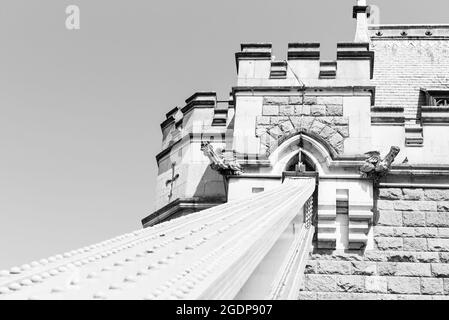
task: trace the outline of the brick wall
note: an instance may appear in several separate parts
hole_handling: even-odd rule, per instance
[[[447,70],[449,69],[449,41],[445,40],[413,40],[407,39],[387,40],[372,41],[371,48],[375,53],[374,74],[373,82],[376,86],[376,107],[389,107],[393,106],[405,108],[405,115],[412,117],[416,117],[418,112],[418,106],[425,104],[423,95],[420,95],[420,88],[443,88],[447,89],[449,85],[449,78]]]
[[[379,214],[377,223],[374,227],[374,235],[375,249],[370,251],[338,253],[322,250],[313,252],[306,268],[304,286],[300,294],[300,299],[449,299],[449,190],[396,188],[394,189],[380,189],[377,203]]]

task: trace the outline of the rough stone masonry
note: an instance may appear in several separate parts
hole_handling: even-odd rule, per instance
[[[355,253],[341,253],[323,250],[315,250],[311,255],[305,271],[305,282],[300,295],[300,299],[449,299],[449,249],[449,189],[440,189],[380,188],[377,203],[379,217],[374,229],[375,250]]]

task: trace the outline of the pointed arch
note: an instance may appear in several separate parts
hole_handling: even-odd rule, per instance
[[[273,169],[272,173],[281,174],[286,168],[291,159],[296,156],[301,152],[312,162],[315,167],[317,172],[321,175],[329,172],[329,166],[334,157],[332,153],[332,148],[322,139],[310,133],[302,132],[298,132],[282,139],[276,149],[270,154],[269,159]]]

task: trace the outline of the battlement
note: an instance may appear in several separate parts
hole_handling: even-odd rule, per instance
[[[282,85],[278,80],[287,79],[292,79],[297,83],[299,79],[306,79],[313,80],[346,79],[368,80],[372,78],[374,61],[374,52],[370,51],[370,47],[369,43],[337,43],[337,59],[334,61],[321,61],[320,43],[292,43],[288,44],[287,60],[276,60],[272,55],[272,48],[271,44],[263,43],[258,44],[252,43],[241,45],[241,51],[236,54],[236,60],[238,76],[239,79],[257,79],[261,80],[265,79],[276,80],[276,84],[267,82],[266,85]],[[265,85],[260,81],[255,81],[252,85]],[[285,85],[292,85],[293,81],[286,81]],[[247,85],[251,86],[251,83],[247,83],[243,81]]]

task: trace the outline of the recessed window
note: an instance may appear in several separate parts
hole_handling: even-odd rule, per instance
[[[449,107],[449,90],[439,89],[437,90],[424,90],[424,91],[426,95],[426,105],[429,106]]]
[[[259,193],[264,191],[264,188],[262,187],[253,187],[252,189],[252,193]]]

